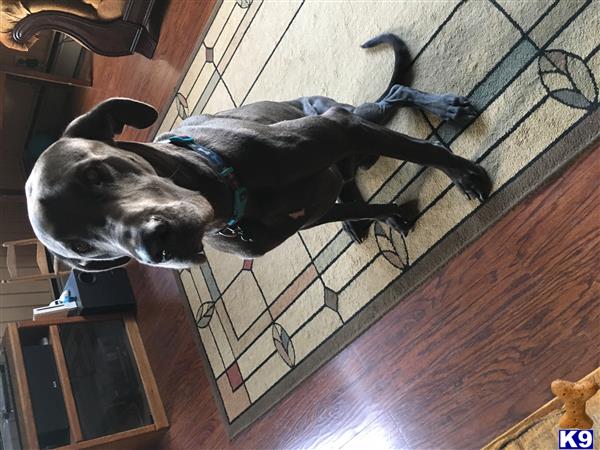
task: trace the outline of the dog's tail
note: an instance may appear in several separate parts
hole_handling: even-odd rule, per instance
[[[385,33],[371,39],[360,46],[363,48],[372,48],[384,43],[391,45],[394,51],[395,60],[393,73],[387,88],[375,102],[381,101],[395,84],[401,84],[402,78],[406,74],[411,63],[411,59],[410,54],[406,45],[402,39],[395,35],[390,33]]]

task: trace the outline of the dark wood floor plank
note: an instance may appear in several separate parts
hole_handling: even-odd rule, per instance
[[[390,414],[384,413],[378,417],[365,428],[360,431],[354,438],[342,447],[342,450],[388,449],[393,449],[400,450],[409,448],[408,444],[403,435],[397,423]]]

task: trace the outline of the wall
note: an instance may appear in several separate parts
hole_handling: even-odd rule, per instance
[[[0,98],[4,103],[4,113],[3,122],[0,126],[0,242],[34,237],[27,217],[24,191],[25,177],[21,162],[23,149],[31,121],[32,110],[39,86],[31,83],[17,81],[8,78],[2,87]],[[53,298],[49,280],[15,284],[0,284],[0,335],[4,332],[5,322],[32,318],[32,308],[48,304]],[[19,249],[18,266],[23,274],[35,273],[36,268],[34,247]],[[6,250],[0,247],[0,279],[8,278],[6,267]],[[8,54],[3,51],[1,56],[5,63]],[[18,56],[32,57],[32,54],[25,53]]]
[[[0,284],[0,331],[3,335],[5,323],[17,320],[32,319],[32,308],[48,304],[53,298],[50,283],[47,279],[43,281],[22,283]],[[25,203],[23,198],[0,198],[0,209],[1,213],[0,228],[0,241],[4,241],[28,238],[33,236],[25,211]],[[26,275],[37,273],[37,266],[35,262],[35,246],[20,247],[17,252],[17,262],[20,274]],[[6,248],[0,248],[0,279],[8,279],[8,274],[6,267]]]

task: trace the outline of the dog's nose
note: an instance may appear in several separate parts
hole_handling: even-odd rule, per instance
[[[170,259],[170,255],[166,247],[166,243],[170,228],[168,222],[161,218],[154,216],[152,216],[143,226],[141,230],[141,240],[143,246],[153,263],[159,263]]]

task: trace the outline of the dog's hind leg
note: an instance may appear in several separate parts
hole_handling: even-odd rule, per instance
[[[304,97],[287,103],[303,111],[305,115],[321,115],[330,108],[335,107],[341,107],[350,112],[356,113],[365,119],[381,125],[385,123],[389,119],[393,109],[390,104],[386,100],[394,86],[407,82],[407,74],[411,61],[410,55],[407,47],[401,38],[391,33],[385,33],[372,38],[360,46],[363,48],[373,48],[385,43],[392,47],[394,54],[394,67],[393,72],[387,87],[375,102],[371,103],[367,103],[358,108],[348,104],[342,104],[328,97],[318,96]]]
[[[395,61],[393,74],[385,91],[376,101],[363,104],[350,111],[362,118],[382,126],[389,121],[398,107],[406,106],[418,108],[432,113],[445,120],[452,120],[464,116],[474,116],[476,112],[467,98],[451,94],[440,95],[427,93],[406,86],[411,60],[407,47],[399,37],[392,34],[383,34],[372,39],[361,46],[365,48],[371,48],[384,43],[391,45],[394,51]]]
[[[374,103],[368,102],[354,108],[344,105],[339,105],[344,109],[370,122],[380,125],[386,124],[392,117],[399,107],[413,107],[430,112],[445,120],[453,120],[462,117],[474,117],[477,113],[467,98],[450,94],[439,95],[427,93],[401,85],[394,85],[382,99]],[[358,164],[361,168],[368,169],[378,160],[377,156],[368,156],[361,159]]]
[[[375,103],[366,103],[356,108],[352,112],[362,118],[381,125],[389,121],[395,110],[399,107],[414,107],[431,113],[445,120],[453,120],[464,116],[469,117],[473,117],[478,113],[471,104],[468,98],[451,94],[446,94],[440,95],[423,92],[403,85],[394,85],[383,99]]]

